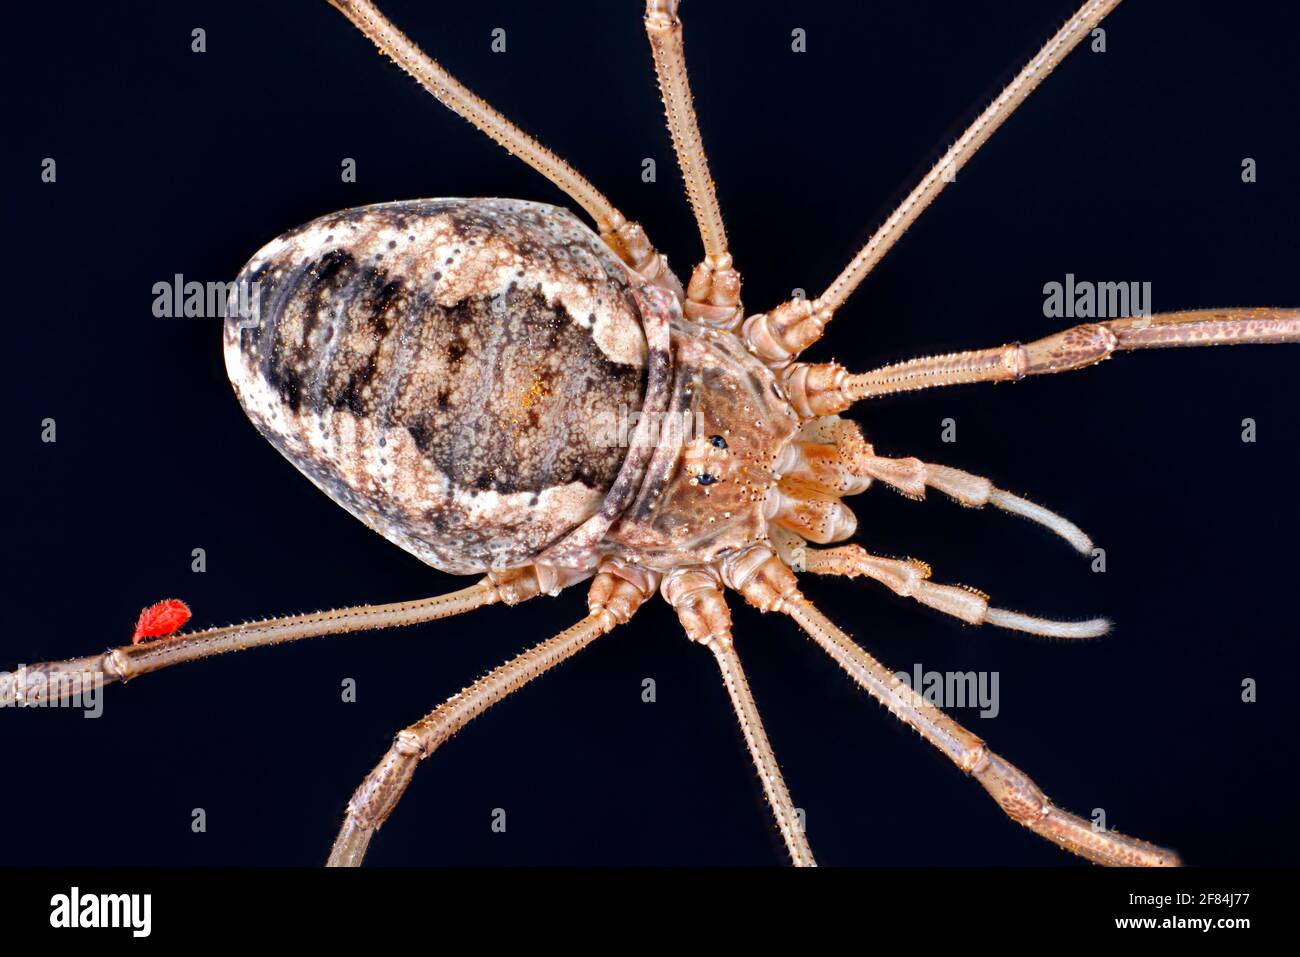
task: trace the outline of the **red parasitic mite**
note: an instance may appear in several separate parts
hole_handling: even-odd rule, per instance
[[[192,616],[189,607],[182,601],[175,599],[166,599],[142,610],[138,618],[132,637],[132,645],[147,641],[170,637],[188,622]]]

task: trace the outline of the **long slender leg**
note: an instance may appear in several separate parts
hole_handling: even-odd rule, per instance
[[[1120,0],[1090,0],[1081,6],[959,138],[871,238],[845,269],[818,299],[819,307],[834,313],[961,168],[1088,33],[1117,6]]]
[[[498,582],[489,577],[463,589],[426,599],[372,606],[358,606],[184,633],[162,640],[114,648],[104,653],[69,660],[25,665],[13,673],[0,673],[0,706],[46,704],[77,696],[86,680],[109,685],[178,664],[235,651],[332,634],[411,625],[453,616],[501,601],[513,604],[538,594],[536,579],[530,570],[523,574],[505,573]]]
[[[663,582],[663,596],[675,607],[688,638],[709,648],[714,655],[766,797],[793,863],[797,866],[816,866],[800,816],[789,794],[732,640],[730,616],[717,574],[707,569],[689,569],[670,573]]]
[[[687,73],[681,20],[678,16],[679,0],[646,0],[645,26],[651,47],[668,124],[691,206],[701,235],[705,258],[695,269],[688,285],[684,312],[690,318],[724,328],[734,328],[743,316],[740,304],[740,275],[733,267],[722,216],[696,117]]]
[[[791,363],[782,374],[783,383],[794,409],[807,418],[830,415],[845,410],[858,400],[909,391],[982,382],[1017,381],[1027,376],[1075,370],[1098,363],[1116,352],[1154,348],[1247,344],[1275,344],[1300,342],[1300,308],[1249,307],[1245,308],[1192,310],[1082,324],[1026,344],[1014,343],[994,348],[919,358],[853,375],[836,363]]]
[[[1037,785],[1022,771],[991,750],[980,739],[931,704],[853,642],[807,601],[788,605],[785,612],[867,692],[946,755],[952,762],[979,782],[1012,819],[1063,848],[1100,864],[1116,866],[1176,866],[1180,861],[1174,852],[1135,838],[1095,828],[1090,822],[1056,807]]]
[[[988,624],[1047,637],[1074,639],[1098,637],[1109,630],[1110,622],[1101,618],[1084,621],[1061,621],[1041,618],[990,606],[988,596],[978,591],[963,586],[943,585],[929,581],[931,570],[929,565],[916,559],[900,560],[871,555],[856,544],[828,549],[807,549],[802,554],[804,570],[814,574],[854,577],[865,576],[880,582],[900,596],[911,598],[929,607],[972,624]]]
[[[1000,347],[916,359],[845,377],[840,391],[847,402],[907,391],[971,383],[1018,380],[1028,376],[1080,369],[1106,359],[1115,352],[1150,348],[1245,344],[1275,344],[1300,342],[1300,309],[1250,308],[1194,310],[1115,320],[1077,326],[1027,344],[1014,343]]]
[[[783,362],[812,344],[819,337],[827,321],[973,155],[1089,32],[1119,4],[1120,0],[1090,0],[1082,5],[966,130],[870,238],[864,247],[819,297],[811,302],[790,301],[745,328],[751,345],[768,361]]]
[[[1027,775],[988,748],[985,742],[941,711],[856,644],[799,593],[793,574],[773,555],[756,568],[751,565],[743,576],[729,575],[728,584],[741,592],[749,602],[764,611],[778,611],[791,617],[857,684],[982,785],[1010,818],[1065,849],[1100,864],[1119,866],[1174,866],[1180,862],[1175,852],[1112,831],[1096,829],[1090,822],[1057,808]]]
[[[397,734],[387,754],[359,786],[348,805],[346,816],[328,859],[328,866],[360,866],[373,833],[388,819],[410,782],[418,763],[485,710],[565,660],[631,617],[654,587],[644,575],[634,575],[639,584],[603,570],[595,576],[588,594],[589,615],[578,623],[498,667],[412,725]]]
[[[371,0],[328,0],[385,54],[391,58],[445,106],[462,117],[545,177],[581,206],[594,220],[603,238],[633,266],[646,273],[654,273],[665,267],[657,253],[650,247],[640,226],[626,220],[616,207],[585,178],[558,156],[504,117],[457,80],[406,36],[380,12]]]

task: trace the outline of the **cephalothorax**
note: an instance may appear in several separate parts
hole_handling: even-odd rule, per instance
[[[3,676],[0,701],[32,701],[60,686],[53,678],[91,670],[113,681],[224,651],[324,634],[423,622],[499,602],[513,604],[587,580],[589,614],[575,625],[501,666],[406,729],[353,797],[329,863],[357,865],[422,760],[478,713],[628,619],[657,590],[674,607],[688,637],[713,651],[783,839],[795,864],[814,861],[733,646],[726,589],[759,608],[789,616],[861,686],[982,785],[1014,820],[1075,853],[1104,864],[1174,865],[1175,853],[1101,828],[1054,806],[1034,783],[854,643],[800,595],[795,572],[866,577],[962,621],[1063,638],[1096,637],[1106,621],[1052,621],[998,608],[973,589],[934,583],[924,562],[879,557],[845,542],[857,525],[842,499],[879,481],[917,498],[933,487],[969,506],[993,505],[1039,522],[1087,555],[1092,543],[1079,528],[1051,512],[955,468],[878,455],[855,424],[838,416],[858,400],[903,391],[1079,369],[1127,348],[1300,341],[1300,310],[1272,308],[1192,311],[1087,323],[1030,343],[918,359],[860,374],[798,360],[860,282],[973,153],[1119,0],[1088,0],[960,138],[822,295],[746,314],[687,86],[678,0],[647,0],[645,20],[672,136],[706,253],[683,288],[637,225],[627,220],[585,179],[470,93],[408,40],[366,0],[330,1],[436,97],[556,183],[596,221],[595,233],[564,209],[512,199],[444,199],[389,203],[327,215],[266,244],[239,277],[258,288],[256,315],[231,317],[224,328],[226,365],[240,401],[257,428],[325,493],[382,535],[437,569],[484,576],[468,588],[422,601],[345,609],[191,633]]]

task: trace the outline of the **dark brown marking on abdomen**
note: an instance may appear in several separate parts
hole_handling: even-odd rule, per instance
[[[264,379],[295,415],[317,416],[346,406],[356,416],[375,416],[380,427],[405,427],[423,453],[460,488],[503,492],[536,491],[574,481],[602,491],[613,483],[625,452],[592,423],[629,416],[639,409],[644,387],[645,368],[611,361],[561,304],[548,304],[541,290],[512,283],[505,292],[439,305],[430,288],[413,288],[409,276],[386,270],[382,262],[360,261],[347,250],[333,247],[305,266],[270,259],[247,277],[260,282],[262,303],[262,326],[241,332],[241,351],[255,354]]]

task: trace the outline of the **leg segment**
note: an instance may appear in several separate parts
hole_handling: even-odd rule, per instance
[[[1015,343],[995,348],[919,358],[858,374],[850,374],[835,363],[813,364],[793,363],[786,371],[784,381],[796,410],[807,416],[824,415],[842,411],[856,401],[903,392],[982,382],[1017,381],[1028,376],[1075,370],[1098,363],[1116,352],[1151,348],[1246,344],[1275,344],[1300,342],[1300,308],[1240,308],[1179,311],[1147,317],[1132,317],[1080,325],[1026,344]]]
[[[1027,376],[1081,369],[1108,358],[1113,352],[1148,348],[1240,344],[1270,344],[1300,342],[1300,309],[1251,308],[1245,309],[1185,311],[1081,325],[1029,343],[916,359],[844,378],[843,395],[850,402],[900,392],[979,382],[1017,380]]]
[[[688,285],[684,312],[690,318],[723,328],[733,328],[742,318],[740,303],[740,275],[733,267],[722,217],[693,105],[686,65],[681,21],[678,16],[679,0],[646,0],[645,26],[651,47],[670,133],[704,248],[705,258],[696,268]]]
[[[1116,866],[1174,866],[1180,862],[1175,853],[1141,840],[1096,828],[1090,822],[1056,807],[1026,774],[989,749],[981,739],[944,714],[849,639],[807,601],[788,604],[785,612],[869,694],[919,733],[983,786],[1011,819],[1069,851],[1100,864]]]
[[[845,269],[818,299],[818,306],[832,312],[840,308],[853,291],[962,167],[1089,32],[1118,5],[1119,0],[1090,0],[1082,5],[959,138],[871,238]]]
[[[924,605],[972,624],[990,624],[1009,629],[1054,638],[1092,638],[1105,634],[1111,625],[1105,618],[1074,622],[1045,619],[989,606],[988,595],[963,586],[943,585],[930,582],[930,566],[915,559],[899,560],[872,555],[856,544],[829,549],[805,550],[803,554],[804,570],[814,574],[854,577],[865,576],[880,582],[900,596],[911,598]]]
[[[606,197],[567,163],[508,120],[458,81],[440,65],[426,54],[382,14],[371,0],[330,0],[356,27],[445,106],[465,119],[549,180],[584,209],[596,223],[602,238],[631,265],[654,279],[654,273],[665,267],[660,256],[651,249],[640,227],[627,221]]]
[[[956,174],[977,151],[1072,50],[1118,4],[1120,0],[1089,0],[1070,18],[971,125],[869,239],[867,243],[820,297],[808,303],[789,302],[767,314],[761,314],[746,324],[746,339],[764,360],[781,365],[816,341],[828,320]]]
[[[63,661],[27,665],[13,673],[0,674],[0,706],[34,704],[65,699],[80,693],[80,683],[92,679],[104,684],[127,680],[171,666],[234,651],[332,634],[411,625],[457,615],[501,600],[511,605],[539,594],[537,578],[530,568],[489,576],[471,586],[433,598],[373,606],[359,606],[184,633],[166,639],[115,648],[105,653]]]
[[[714,655],[770,808],[795,866],[816,866],[800,816],[790,796],[732,641],[730,615],[723,596],[718,575],[710,569],[695,568],[672,572],[664,579],[662,594],[676,610],[689,639],[707,646]]]
[[[740,591],[750,603],[764,611],[779,611],[791,617],[856,683],[981,784],[1013,820],[1069,851],[1100,864],[1122,866],[1176,866],[1180,860],[1172,851],[1111,831],[1097,830],[1090,822],[1055,807],[1027,775],[987,748],[984,741],[947,716],[847,637],[800,594],[793,574],[773,555],[764,560],[757,550],[752,558],[736,560],[724,573],[730,586]]]
[[[398,733],[387,754],[360,785],[349,802],[344,823],[329,855],[328,866],[360,866],[373,833],[387,820],[410,783],[418,763],[485,710],[565,660],[631,617],[654,587],[643,572],[635,576],[639,584],[602,569],[593,580],[588,597],[590,615],[568,629],[498,667],[412,725]]]

